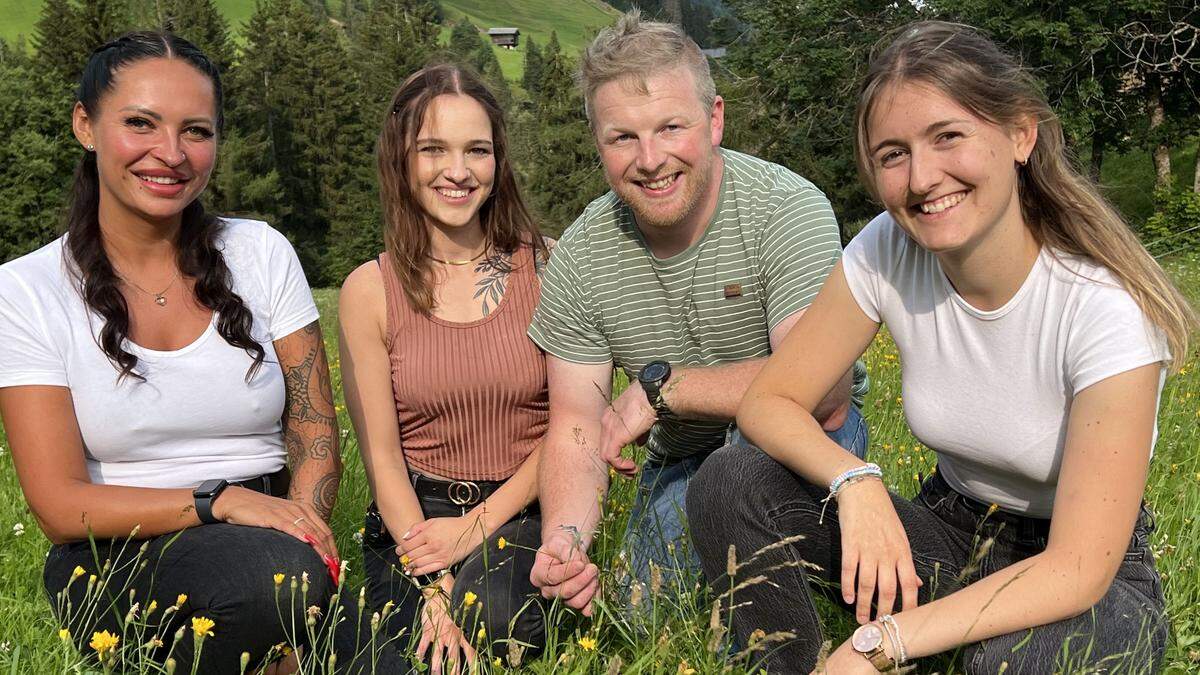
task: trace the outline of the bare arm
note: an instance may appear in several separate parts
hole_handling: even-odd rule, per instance
[[[357,268],[346,280],[339,296],[340,354],[345,400],[357,437],[364,466],[371,489],[386,527],[398,537],[423,520],[424,516],[410,479],[401,444],[386,344],[386,304],[382,277],[377,264],[373,260]]]
[[[716,366],[674,369],[662,391],[664,400],[674,415],[684,419],[706,419],[720,421],[733,421],[739,405],[751,383],[768,362],[765,357]],[[657,418],[642,387],[634,384],[621,393],[604,416],[600,439],[600,456],[623,475],[630,476],[636,474],[637,466],[633,461],[621,455],[622,449],[640,438],[650,430]],[[837,381],[831,383],[812,412],[823,429],[838,429],[844,423],[849,407],[849,389],[852,370],[848,368]],[[778,324],[770,333],[772,349],[777,349],[807,310],[800,310]]]
[[[141,537],[163,534],[201,524],[194,511],[192,489],[161,489],[100,485],[92,483],[86,468],[82,443],[69,389],[55,386],[19,386],[0,389],[0,410],[20,484],[31,509],[48,539],[55,544],[84,540],[91,534],[98,538],[128,537],[136,526]]]
[[[573,363],[547,355],[547,367],[550,402],[550,420],[539,471],[539,500],[543,516],[543,539],[572,530],[578,533],[583,550],[590,545],[594,530],[601,517],[600,505],[608,487],[609,479],[607,465],[599,458],[598,445],[601,434],[601,421],[611,395],[612,363],[594,365]]]
[[[751,383],[766,363],[767,358],[756,358],[718,366],[676,369],[664,389],[664,399],[673,413],[684,419],[703,419],[723,421],[733,421],[740,403]],[[849,401],[851,371],[847,370],[812,412],[814,416],[827,429],[838,429],[844,420]],[[790,331],[805,313],[806,308],[793,313],[774,327],[769,334],[772,351],[776,351]]]
[[[283,419],[284,439],[292,478],[289,493],[289,499],[311,504],[327,522],[330,518],[336,501],[342,468],[338,443],[337,422],[333,399],[328,361],[319,323],[314,321],[303,328],[275,341],[274,345],[286,384],[286,399]]]
[[[143,488],[92,483],[86,467],[82,440],[69,389],[56,386],[19,386],[0,389],[0,411],[23,493],[47,538],[54,543],[128,537],[136,529],[139,538],[157,536],[200,525],[190,488]],[[320,554],[337,556],[331,533],[311,504],[265,496],[240,487],[230,487],[212,504],[215,518],[236,524],[277,529],[302,540],[313,539]]]
[[[834,385],[846,379],[855,359],[864,352],[880,328],[864,314],[851,295],[839,261],[814,303],[808,308],[748,389],[737,414],[738,427],[755,445],[813,484],[826,485],[841,472],[863,463],[827,437],[814,414],[824,403]],[[805,373],[805,377],[796,377],[795,373]],[[802,454],[795,448],[806,448]]]

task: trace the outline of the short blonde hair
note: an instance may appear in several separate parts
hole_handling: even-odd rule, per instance
[[[585,110],[589,123],[593,123],[592,100],[597,89],[608,82],[621,79],[627,80],[643,93],[647,92],[645,80],[648,76],[680,66],[686,66],[693,75],[697,95],[705,110],[711,112],[716,98],[716,91],[707,60],[696,43],[677,25],[662,22],[642,20],[640,11],[635,9],[622,15],[615,24],[602,30],[584,51],[577,78],[584,96]]]

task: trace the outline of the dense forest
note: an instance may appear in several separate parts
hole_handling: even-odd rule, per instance
[[[530,201],[546,231],[558,233],[605,187],[573,77],[578,54],[566,53],[554,35],[544,43],[525,42],[523,77],[508,82],[481,30],[465,20],[451,21],[434,0],[346,0],[335,13],[319,0],[261,0],[237,40],[212,0],[46,0],[30,44],[0,44],[0,261],[11,259],[57,236],[66,188],[81,151],[68,130],[74,83],[91,49],[129,28],[166,26],[201,46],[224,70],[227,121],[217,169],[206,198],[218,212],[261,216],[294,241],[313,285],[333,285],[382,248],[372,150],[389,94],[403,77],[434,58],[468,63],[490,82],[507,108],[514,159]],[[978,25],[1020,55],[1044,83],[1084,168],[1098,177],[1106,157],[1138,150],[1154,163],[1157,177],[1154,215],[1134,223],[1148,240],[1200,244],[1200,188],[1200,161],[1182,182],[1171,169],[1172,150],[1195,147],[1200,127],[1200,12],[1193,0],[1080,0],[1050,3],[1030,0],[932,0],[920,3],[868,0],[651,0],[642,4],[654,17],[679,18],[702,45],[729,48],[713,69],[729,105],[726,145],[787,165],[825,189],[844,223],[858,222],[878,211],[859,186],[853,161],[851,125],[857,87],[872,45],[891,30],[915,18],[943,18]],[[619,0],[613,5],[622,10],[635,1]]]

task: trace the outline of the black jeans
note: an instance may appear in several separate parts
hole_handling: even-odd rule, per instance
[[[836,502],[830,502],[822,524],[818,522],[827,490],[808,483],[755,447],[725,447],[709,458],[694,479],[686,500],[691,530],[706,576],[715,589],[731,588],[726,572],[728,546],[734,543],[740,561],[788,536],[805,535],[800,541],[762,553],[737,572],[738,582],[765,573],[777,586],[759,583],[737,592],[731,627],[743,645],[754,630],[795,632],[797,638],[769,651],[761,665],[773,673],[807,673],[814,667],[823,636],[811,593],[823,584],[810,585],[809,574],[835,589],[840,580],[841,542]],[[1161,581],[1148,548],[1154,518],[1143,505],[1125,558],[1107,594],[1090,610],[1074,618],[985,640],[962,648],[962,667],[968,674],[1029,673],[1073,672],[1083,668],[1116,673],[1153,673],[1163,656],[1168,632]],[[921,604],[948,594],[1045,549],[1049,522],[998,512],[984,518],[985,507],[955,492],[936,473],[926,480],[914,501],[893,495],[893,503],[906,531],[917,573],[925,583],[918,593]],[[979,542],[994,539],[989,552],[976,561]],[[834,603],[849,609],[832,589],[826,593]],[[801,561],[820,567],[807,573],[795,564]]]
[[[478,547],[450,571],[456,576],[450,606],[461,612],[467,592],[473,592],[481,606],[477,611],[463,611],[459,626],[465,635],[483,654],[483,644],[476,639],[480,626],[484,628],[493,653],[502,657],[508,654],[510,638],[524,646],[524,654],[531,657],[540,652],[545,645],[547,605],[529,579],[540,540],[542,515],[534,503],[490,535],[484,545]],[[392,533],[383,530],[373,502],[369,507],[363,539],[364,564],[369,605],[377,612],[389,601],[394,605],[387,628],[389,636],[406,631],[400,638],[389,643],[406,656],[420,639],[421,590],[401,567]],[[437,498],[421,497],[420,502],[425,518],[462,516],[469,509]],[[501,537],[507,542],[503,550],[497,546]]]
[[[154,626],[181,593],[188,598],[159,631],[145,630],[143,641],[156,636],[166,643],[154,655],[164,660],[176,629],[187,628],[170,655],[178,662],[177,672],[189,672],[194,655],[190,618],[201,616],[214,620],[213,635],[204,641],[198,670],[203,673],[238,673],[241,652],[248,652],[254,666],[279,642],[305,643],[304,608],[315,605],[325,610],[333,591],[332,581],[318,554],[307,544],[277,530],[220,523],[196,527],[146,540],[96,540],[94,553],[91,541],[52,546],[44,567],[44,585],[59,623],[68,630],[83,653],[91,653],[88,643],[94,631],[108,630],[126,643],[135,638],[123,622],[134,601],[144,615],[152,600],[158,607],[148,620]],[[304,600],[291,601],[290,578],[308,574],[309,584]],[[105,583],[86,600],[89,577],[93,573]],[[280,587],[277,603],[273,574],[284,573],[289,581]],[[85,573],[72,581],[76,565]]]

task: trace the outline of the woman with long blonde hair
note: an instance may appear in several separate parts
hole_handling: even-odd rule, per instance
[[[818,566],[811,574],[841,586],[834,600],[854,612],[861,627],[829,656],[824,669],[838,675],[882,671],[921,657],[960,649],[966,673],[1026,673],[1100,668],[1112,672],[1152,672],[1163,655],[1167,633],[1162,586],[1148,547],[1154,519],[1142,501],[1155,438],[1158,397],[1167,371],[1186,360],[1195,314],[1115,211],[1068,162],[1061,127],[1030,75],[988,39],[967,26],[927,21],[907,26],[873,59],[861,92],[857,118],[857,155],[865,184],[887,210],[855,237],[812,306],[752,385],[738,412],[739,429],[762,450],[725,451],[709,458],[689,493],[689,515],[707,575],[720,589],[731,542],[743,557],[795,534],[804,537],[769,549],[737,571],[738,579],[762,573],[777,585],[753,584],[733,594],[733,628],[744,642],[754,629],[797,634],[765,658],[775,672],[807,672],[816,667],[822,636],[803,562]],[[937,453],[938,467],[913,501],[888,492],[878,466],[866,464],[825,438],[810,412],[885,323],[900,350],[905,415],[917,439]]]

